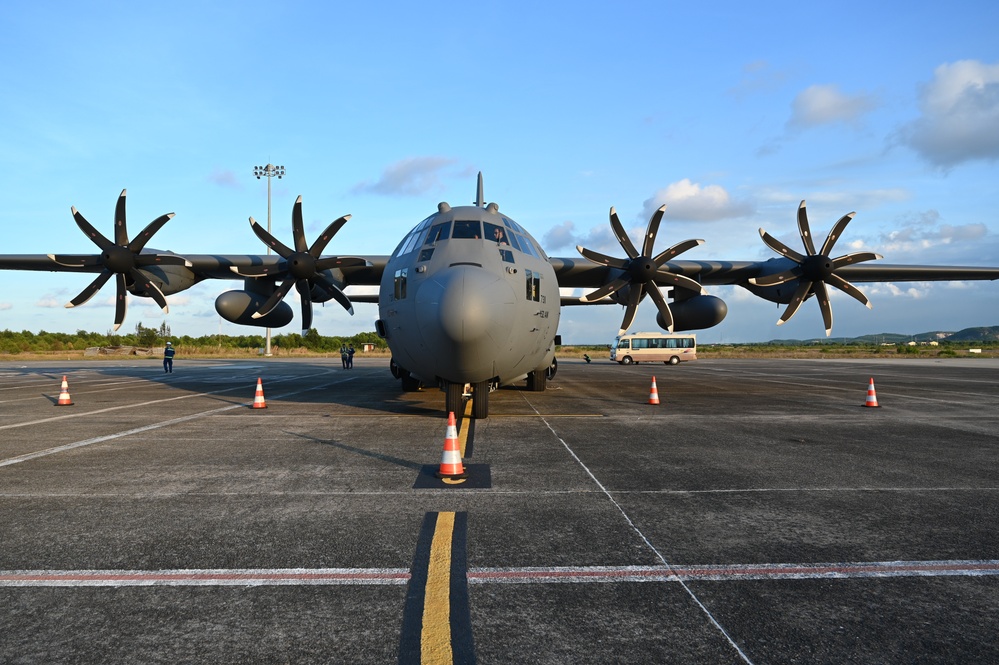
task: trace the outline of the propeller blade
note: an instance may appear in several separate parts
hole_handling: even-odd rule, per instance
[[[624,334],[632,324],[637,313],[637,308],[643,294],[644,288],[644,284],[633,284],[622,322],[619,332],[619,336]]]
[[[650,218],[645,238],[643,243],[642,256],[651,256],[658,230],[666,208],[665,204],[657,209]]]
[[[114,244],[105,237],[90,224],[86,219],[75,207],[71,207],[71,211],[78,226],[101,250],[105,250]]]
[[[648,294],[657,306],[661,317],[666,324],[668,332],[672,333],[674,323],[671,311],[665,298],[657,285],[651,284],[647,289]]]
[[[827,282],[832,286],[846,293],[864,305],[869,309],[873,308],[871,303],[864,293],[852,284],[837,275],[831,275]]]
[[[283,299],[294,285],[296,281],[293,277],[289,277],[279,286],[269,298],[251,318],[255,319],[263,317],[270,313]]]
[[[314,258],[318,259],[330,241],[342,227],[352,216],[348,214],[341,217],[330,224],[323,233],[313,244],[309,250],[309,252]]]
[[[140,288],[160,306],[164,314],[169,312],[165,298],[161,290],[141,272],[135,269],[131,269],[129,273],[134,283]]]
[[[287,264],[284,260],[279,263],[274,265],[248,266],[237,267],[235,266],[230,266],[230,270],[236,274],[243,277],[254,278],[264,277],[279,274],[287,270]]]
[[[584,303],[589,302],[594,302],[603,298],[615,292],[628,285],[631,281],[630,276],[626,275],[608,283],[592,292],[588,294],[581,296],[579,300]]]
[[[880,255],[872,252],[857,252],[845,255],[832,260],[832,265],[834,270],[843,266],[871,260],[878,260],[884,258]]]
[[[129,245],[126,221],[126,191],[128,190],[123,189],[117,201],[116,206],[114,222],[115,236],[115,243],[119,246],[124,247]]]
[[[73,299],[64,306],[70,308],[82,305],[89,300],[104,286],[114,273],[105,268],[90,284]]]
[[[674,273],[666,271],[658,271],[656,275],[653,285],[658,281],[664,281],[673,285],[676,287],[688,290],[703,295],[707,293],[701,284],[690,278]]]
[[[829,256],[836,242],[842,234],[848,224],[857,213],[851,212],[839,219],[830,231],[822,247],[821,254],[825,256]]]
[[[633,259],[639,256],[638,252],[625,231],[619,219],[614,207],[610,207],[610,223],[617,239],[628,256]]]
[[[344,308],[349,314],[354,315],[354,310],[352,304],[348,297],[343,292],[340,288],[321,275],[318,275],[313,279]]]
[[[817,281],[813,283],[814,290],[820,309],[825,327],[826,335],[828,338],[831,334],[833,319],[832,310],[828,295],[828,291],[825,282],[821,281]]]
[[[162,266],[168,265],[177,266],[192,267],[192,263],[186,259],[180,256],[163,254],[143,254],[135,257],[135,265],[141,267],[161,265]]]
[[[576,248],[579,253],[587,259],[597,263],[611,267],[622,269],[626,269],[628,265],[628,261],[623,259],[619,259],[612,257],[603,254],[577,245]]]
[[[785,283],[801,276],[803,272],[801,266],[797,266],[788,270],[776,274],[753,278],[748,279],[749,283],[759,286],[773,286]]]
[[[132,252],[137,254],[143,249],[150,238],[167,222],[176,215],[173,213],[168,213],[157,218],[148,224],[139,235],[130,242],[127,243],[128,249]]]
[[[788,306],[783,314],[778,321],[776,325],[781,325],[789,320],[793,316],[804,300],[812,286],[811,282],[806,281],[801,284],[795,292]]]
[[[82,256],[76,255],[57,255],[49,254],[48,256],[51,260],[60,265],[68,267],[80,268],[89,267],[96,267],[102,265],[101,257],[97,255]]]
[[[808,255],[815,255],[815,250],[814,243],[811,236],[810,229],[807,218],[806,205],[804,199],[800,204],[797,213],[797,220],[799,231]]]
[[[665,262],[684,252],[705,242],[703,239],[690,239],[676,244],[664,251],[654,257],[653,261],[658,267],[662,267]]]
[[[764,242],[772,249],[776,252],[798,263],[803,263],[806,257],[791,249],[785,244],[769,234],[763,228],[759,228],[759,232]]]
[[[274,250],[281,257],[286,258],[294,252],[275,238],[265,229],[251,216],[249,220],[252,229],[259,239]]]
[[[316,261],[316,270],[321,271],[339,268],[364,266],[368,264],[365,259],[357,257],[331,257],[324,259],[320,259]]]
[[[302,326],[304,336],[312,326],[313,310],[312,312],[311,290],[308,281],[303,279],[296,282],[296,288],[299,293],[302,307]]]
[[[125,318],[127,307],[127,290],[125,277],[123,273],[115,273],[117,285],[115,303],[115,322],[113,330],[116,331],[120,328]]]
[[[294,245],[297,252],[307,252],[308,248],[304,232],[304,224],[302,210],[302,198],[299,194],[293,207],[292,216],[292,232]]]

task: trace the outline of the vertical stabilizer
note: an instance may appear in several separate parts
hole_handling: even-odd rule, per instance
[[[483,180],[482,171],[478,172],[477,189],[475,204],[478,207],[483,207],[485,204],[484,199],[484,195]]]

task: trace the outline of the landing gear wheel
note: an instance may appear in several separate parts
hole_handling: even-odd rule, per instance
[[[543,392],[546,388],[546,370],[536,370],[528,373],[527,382],[527,387],[529,391],[536,392]]]
[[[454,413],[457,418],[461,416],[464,410],[464,400],[463,396],[464,388],[463,384],[452,382],[445,382],[445,391],[446,395],[445,410],[450,413]]]
[[[481,382],[476,382],[473,386],[472,411],[473,418],[478,419],[484,419],[488,417],[489,405],[490,381],[483,381]]]
[[[423,384],[417,379],[411,376],[408,371],[403,370],[401,377],[402,389],[406,392],[416,392],[420,390]]]
[[[549,380],[553,379],[557,372],[558,366],[557,359],[553,357],[552,362],[548,369],[546,371],[546,378]]]

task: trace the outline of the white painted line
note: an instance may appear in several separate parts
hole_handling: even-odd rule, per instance
[[[132,429],[112,434],[63,445],[11,458],[0,460],[0,468],[42,457],[98,443],[165,427],[238,408],[245,408],[252,405],[252,400],[230,405]],[[321,389],[340,383],[351,381],[355,377],[351,377],[342,380],[287,393],[272,398],[278,400],[302,393]],[[144,403],[149,404],[212,394],[216,393],[200,393],[189,395]],[[128,408],[144,404],[120,406],[88,413],[91,414],[123,408]],[[2,429],[9,427],[24,426],[26,422],[16,425],[0,427]],[[219,392],[226,392],[233,389],[227,389]],[[47,419],[39,422],[46,422],[53,419]],[[244,385],[239,389],[245,389]]]
[[[692,581],[796,580],[963,576],[970,577],[999,575],[999,560],[945,560],[796,564],[749,564],[684,566],[497,567],[469,568],[466,581],[470,584],[628,583],[635,582],[680,583]],[[405,568],[249,568],[239,569],[95,570],[16,570],[0,571],[0,587],[125,587],[148,586],[228,586],[403,585],[410,581],[410,571]]]
[[[664,556],[651,542],[638,527],[612,495],[555,430],[548,420],[542,416],[525,395],[524,399],[538,415],[555,437],[564,447],[570,455],[585,472],[608,499],[617,509],[628,524],[646,545],[662,563],[666,570],[672,568]],[[747,665],[753,665],[749,658],[719,622],[687,585],[684,581],[672,574],[671,579],[675,579],[708,619],[713,626],[719,631]]]

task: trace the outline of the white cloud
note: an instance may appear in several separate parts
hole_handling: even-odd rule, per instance
[[[788,129],[800,129],[823,125],[843,123],[850,124],[858,122],[862,116],[875,108],[878,104],[876,97],[870,94],[862,93],[853,96],[842,93],[837,85],[828,84],[826,85],[812,85],[797,95],[792,104],[792,115],[787,123]]]
[[[9,310],[13,308],[13,304],[8,302],[0,302],[0,311]]]
[[[371,193],[389,195],[417,196],[441,187],[440,176],[442,170],[455,164],[456,160],[444,157],[413,157],[401,160],[387,167],[376,182],[360,182],[351,189],[356,193]]]
[[[999,64],[988,65],[974,60],[965,60],[938,66],[935,70],[933,79],[920,90],[920,117],[904,126],[899,133],[900,141],[912,148],[925,159],[936,166],[947,168],[962,162],[979,159],[990,161],[999,160]]]
[[[226,188],[241,190],[242,186],[239,181],[235,173],[231,170],[218,169],[216,168],[208,178],[208,181]]]
[[[725,189],[718,185],[701,185],[686,178],[657,191],[653,196],[644,202],[643,207],[646,218],[650,217],[657,208],[665,203],[668,207],[666,215],[669,219],[699,221],[713,221],[744,216],[753,213],[753,208],[750,203],[733,199]]]

